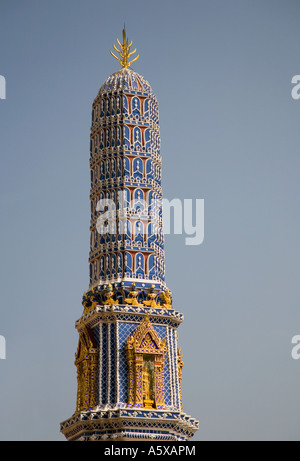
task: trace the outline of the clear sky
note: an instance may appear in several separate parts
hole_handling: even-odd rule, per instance
[[[0,0],[0,74],[6,78],[6,100],[0,100],[0,131],[1,295],[0,334],[6,338],[6,360],[0,360],[0,440],[63,440],[58,424],[73,414],[76,400],[76,372],[74,360],[78,336],[73,324],[82,314],[81,298],[88,285],[89,221],[89,138],[92,102],[104,80],[120,66],[109,54],[124,24],[140,55],[133,68],[148,80],[159,101],[160,113],[163,190],[165,198],[200,198],[205,200],[205,237],[202,246],[186,246],[184,234],[166,236],[166,281],[173,294],[174,307],[184,314],[185,321],[179,329],[179,341],[183,354],[183,411],[200,420],[200,430],[193,440],[299,440],[300,390],[300,362],[291,358],[291,338],[300,333],[299,290],[299,189],[300,101],[291,97],[292,77],[300,73],[299,46],[300,1],[296,0],[153,0],[146,2],[131,0]]]

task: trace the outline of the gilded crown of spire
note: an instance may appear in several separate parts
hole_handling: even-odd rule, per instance
[[[140,57],[138,55],[133,59],[130,61],[128,61],[128,58],[136,52],[136,48],[132,51],[130,53],[130,48],[132,44],[132,41],[129,42],[128,38],[126,36],[125,26],[123,29],[123,43],[120,43],[119,39],[117,37],[117,42],[121,49],[120,51],[113,43],[113,46],[114,50],[118,52],[121,58],[117,57],[111,50],[110,52],[113,57],[118,60],[123,68],[127,68]]]

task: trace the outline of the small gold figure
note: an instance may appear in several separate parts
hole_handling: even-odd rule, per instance
[[[167,291],[160,294],[161,299],[162,297],[163,303],[163,307],[168,309],[172,309],[172,300],[171,293],[169,289],[167,289]]]
[[[148,296],[150,299],[151,300],[143,301],[143,303],[145,306],[154,307],[152,308],[158,307],[157,302],[156,304],[155,298],[157,297],[157,293],[155,292],[154,291],[154,287],[152,284],[149,290],[148,295]]]
[[[82,304],[84,308],[84,312],[83,312],[84,314],[88,312],[88,311],[91,306],[90,305],[89,298],[87,296],[86,292],[85,292],[82,299]]]
[[[105,293],[106,297],[105,304],[107,305],[111,305],[118,304],[118,301],[115,301],[113,298],[113,293],[112,286],[113,285],[109,284]]]
[[[139,307],[143,305],[139,303],[137,299],[138,293],[138,292],[136,289],[135,283],[133,283],[131,287],[131,291],[130,293],[131,297],[130,298],[126,298],[124,299],[126,303],[131,304],[131,305]]]
[[[84,308],[84,310],[83,314],[85,314],[94,308],[98,305],[98,301],[95,298],[95,291],[96,290],[92,289],[90,294],[88,294],[85,292],[83,296],[82,304]]]

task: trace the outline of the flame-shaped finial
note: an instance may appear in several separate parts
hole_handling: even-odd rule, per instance
[[[136,52],[136,48],[131,52],[129,52],[130,48],[132,44],[132,41],[129,42],[126,36],[125,26],[124,25],[123,32],[123,41],[122,45],[117,37],[117,41],[121,49],[120,51],[113,43],[113,48],[119,53],[120,57],[121,58],[117,57],[111,50],[110,52],[113,57],[118,60],[123,68],[127,68],[140,57],[139,56],[138,54],[133,60],[129,61],[128,62],[128,58]]]

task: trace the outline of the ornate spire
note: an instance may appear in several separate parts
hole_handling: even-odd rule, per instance
[[[130,48],[132,44],[131,40],[129,44],[128,38],[126,38],[126,34],[125,27],[124,25],[123,32],[123,43],[122,45],[117,37],[117,41],[121,49],[120,51],[113,43],[113,48],[119,53],[120,57],[119,59],[111,50],[110,52],[113,57],[118,60],[123,68],[127,68],[140,57],[138,55],[132,60],[128,62],[128,58],[136,52],[136,48],[131,52],[129,52]]]

